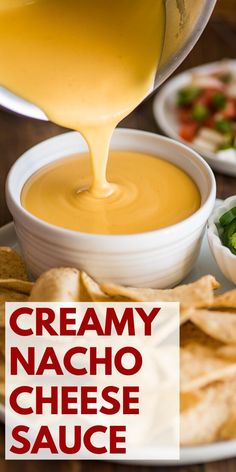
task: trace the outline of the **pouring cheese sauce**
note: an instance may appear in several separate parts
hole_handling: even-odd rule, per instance
[[[87,141],[90,153],[91,167],[86,156],[71,157],[42,170],[27,183],[22,195],[22,205],[36,216],[51,223],[82,231],[106,234],[142,232],[171,224],[193,213],[200,206],[200,195],[194,182],[182,171],[174,166],[149,156],[136,156],[132,153],[112,153],[107,171],[110,139],[117,124],[135,108],[152,89],[163,46],[165,23],[165,13],[163,0],[74,0],[0,0],[0,63],[5,65],[0,70],[0,83],[13,92],[40,107],[52,122],[79,131]],[[175,200],[174,188],[167,183],[174,172],[181,196],[177,205],[174,220],[169,202]],[[145,192],[143,188],[142,172],[145,176]],[[182,184],[189,181],[185,191]],[[158,199],[153,206],[153,198]],[[181,200],[181,212],[178,205]]]

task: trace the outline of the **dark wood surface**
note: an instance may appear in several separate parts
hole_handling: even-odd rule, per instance
[[[6,206],[4,191],[6,176],[12,164],[25,150],[45,139],[63,132],[64,130],[50,123],[41,122],[18,116],[0,109],[0,227],[10,221],[11,217]],[[96,472],[151,472],[151,470],[181,472],[236,472],[236,459],[195,466],[185,466],[176,468],[162,467],[148,467],[121,465],[94,461],[80,463],[76,461],[64,462],[45,462],[29,461],[10,462],[4,460],[4,426],[0,424],[0,472],[16,472],[20,471],[33,472],[49,471],[65,472]],[[235,14],[236,0],[229,0],[232,7],[231,15],[228,9],[226,16],[224,6],[228,0],[219,0],[224,16],[214,16],[194,50],[186,60],[179,70],[186,69],[193,66],[227,57],[236,58],[236,19]],[[158,132],[152,113],[152,97],[144,103],[123,122],[122,126],[147,130],[154,132]],[[225,198],[236,193],[236,178],[227,177],[221,174],[216,174],[218,197]],[[229,23],[226,18],[230,19]]]

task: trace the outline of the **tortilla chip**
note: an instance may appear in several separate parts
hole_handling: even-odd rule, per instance
[[[69,268],[56,268],[48,271],[41,275],[35,283],[28,301],[38,301],[36,302],[45,301],[50,302],[75,301],[75,302],[80,300],[80,274],[77,269]]]
[[[5,380],[4,365],[2,360],[0,356],[0,403],[5,403]]]
[[[84,301],[105,302],[110,300],[110,298],[103,292],[98,284],[89,276],[85,272],[81,272],[80,276],[81,288],[81,300]]]
[[[196,343],[203,346],[211,348],[218,349],[225,345],[221,342],[211,337],[200,329],[197,325],[194,324],[190,321],[189,321],[182,326],[181,325],[180,336],[180,343],[181,347],[185,347],[191,343]]]
[[[6,327],[5,326],[5,302],[19,302],[28,301],[28,296],[23,293],[16,292],[16,291],[3,288],[0,288],[0,328]]]
[[[236,289],[229,291],[215,297],[211,306],[213,308],[227,308],[236,309]]]
[[[194,407],[201,399],[200,391],[197,391],[195,392],[181,393],[180,398],[180,411],[181,413],[189,409]]]
[[[3,403],[5,402],[5,330],[0,330],[0,402]]]
[[[26,294],[24,293],[16,292],[15,290],[11,290],[6,288],[1,288],[0,286],[0,307],[4,305],[5,302],[19,302],[28,300],[28,298]]]
[[[219,433],[219,439],[222,440],[230,440],[236,438],[236,411],[234,411],[229,417],[221,429]]]
[[[109,295],[104,293],[100,285],[93,279],[84,272],[82,272],[81,275],[80,282],[81,282],[80,286],[81,290],[81,301],[110,302],[122,302],[126,301],[128,302],[133,301],[128,297],[120,295],[109,296]]]
[[[195,282],[190,284],[177,286],[176,288],[164,290],[143,288],[126,287],[110,284],[102,284],[101,289],[106,293],[112,296],[120,295],[129,298],[134,301],[180,301],[184,306],[197,307],[207,306],[213,302],[213,290],[219,287],[219,284],[213,276],[207,275]]]
[[[0,329],[0,356],[2,355],[5,359],[5,331],[4,329]]]
[[[9,247],[0,247],[0,279],[9,279],[14,278],[12,279],[28,280],[27,272],[25,264],[22,259],[20,255],[13,249]]]
[[[4,381],[5,371],[5,366],[4,357],[2,353],[0,351],[0,383],[3,379]]]
[[[219,284],[213,276],[207,275],[195,282],[187,285],[177,286],[176,288],[164,290],[143,288],[126,287],[110,284],[102,284],[101,289],[107,294],[113,297],[119,296],[130,300],[143,302],[148,301],[176,301],[181,303],[180,323],[183,324],[190,319],[191,311],[197,307],[205,307],[213,303],[214,297],[214,289],[218,288]]]
[[[0,288],[0,307],[2,303],[9,302],[25,301],[29,299],[25,293],[21,293],[17,291],[4,288]]]
[[[196,343],[193,343],[181,348],[180,355],[180,384],[181,392],[191,392],[210,384],[210,383],[224,379],[230,376],[236,375],[236,361],[222,358],[217,355],[217,350],[207,347],[202,346]]]
[[[180,325],[184,325],[185,324],[191,319],[191,315],[194,309],[189,307],[190,308],[184,307],[182,306],[184,305],[180,305]]]
[[[13,290],[17,292],[23,293],[29,296],[33,287],[34,283],[28,281],[15,279],[0,279],[0,292],[2,287],[3,288],[4,288]]]
[[[5,382],[3,385],[0,381],[0,403],[5,404]]]
[[[5,357],[0,351],[0,397],[4,397],[5,395]]]
[[[197,325],[203,331],[214,338],[227,344],[236,344],[236,314],[228,312],[224,312],[204,310],[196,310],[191,316],[191,321]]]
[[[233,345],[224,345],[217,350],[217,355],[226,359],[232,360],[236,360],[236,346],[235,344]]]
[[[0,383],[4,382],[2,383],[4,383],[5,373],[5,364],[3,355],[0,352]]]
[[[213,384],[208,387],[194,393],[200,397],[198,402],[193,402],[191,407],[184,410],[181,415],[180,429],[181,433],[181,445],[190,446],[210,443],[219,440],[223,427],[229,419],[232,408],[232,395],[235,391],[236,385],[234,380],[229,380],[222,383],[221,382]]]
[[[0,403],[4,404],[5,402],[5,382],[0,381]]]

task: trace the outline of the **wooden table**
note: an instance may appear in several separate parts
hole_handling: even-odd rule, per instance
[[[4,194],[4,187],[7,173],[15,160],[27,149],[45,139],[63,132],[64,130],[52,124],[37,121],[14,115],[1,110],[0,115],[0,227],[10,221],[11,217],[6,206]],[[236,472],[236,459],[203,465],[175,468],[161,467],[157,468],[129,466],[98,462],[84,462],[80,463],[76,461],[66,462],[27,462],[5,462],[4,457],[4,427],[0,424],[0,472],[16,472],[20,471],[39,472],[47,470],[61,472],[92,472],[96,471],[109,472],[145,472],[158,470],[163,471],[194,472]],[[228,23],[220,17],[215,16],[211,21],[195,49],[185,61],[180,70],[186,69],[193,66],[227,57],[235,59],[236,27],[233,22]],[[123,122],[122,126],[142,129],[154,132],[158,132],[152,113],[152,97],[144,103]],[[227,177],[220,174],[216,174],[218,197],[225,198],[236,193],[236,178]],[[235,12],[236,0],[230,0],[233,4],[231,21]]]

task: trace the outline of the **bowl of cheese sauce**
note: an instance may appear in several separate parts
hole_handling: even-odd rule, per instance
[[[107,199],[96,199],[96,206],[92,201],[94,197],[80,189],[88,187],[92,177],[91,163],[88,158],[88,147],[81,135],[75,132],[66,133],[41,143],[28,151],[18,159],[10,171],[7,182],[7,202],[14,219],[17,233],[27,264],[32,274],[36,276],[51,267],[74,266],[84,270],[100,282],[107,280],[128,285],[141,286],[166,287],[175,285],[183,279],[191,269],[196,259],[207,220],[213,209],[215,200],[215,181],[212,171],[203,159],[194,151],[182,144],[161,136],[137,130],[116,129],[111,140],[108,171],[108,180],[119,187]],[[128,187],[124,195],[122,185]]]

